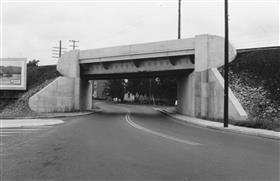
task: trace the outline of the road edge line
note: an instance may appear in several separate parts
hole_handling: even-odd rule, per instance
[[[191,122],[187,120],[181,119],[177,117],[171,115],[171,114],[164,110],[156,108],[157,109],[153,109],[173,119],[186,123],[197,126],[211,129],[224,132],[229,132],[237,134],[241,134],[246,135],[259,137],[269,139],[275,140],[279,141],[280,139],[280,133],[277,134],[279,134],[278,136],[270,135],[264,133],[256,132],[252,132],[241,130],[236,130],[229,127],[227,128],[221,127],[217,127],[209,125],[207,125],[199,123]],[[240,127],[243,128],[249,129],[251,128],[244,127]],[[198,119],[200,118],[195,118]],[[234,126],[236,125],[231,125]],[[200,120],[202,120],[201,118]],[[252,127],[251,129],[253,129]]]

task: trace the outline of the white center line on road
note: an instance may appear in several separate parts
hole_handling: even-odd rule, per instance
[[[126,116],[125,117],[126,120],[128,124],[129,124],[135,128],[149,133],[154,135],[158,136],[174,141],[190,145],[199,146],[203,145],[202,144],[195,142],[190,141],[178,138],[171,136],[158,132],[148,129],[137,124],[131,120],[129,115],[130,113],[130,111],[129,110],[125,108],[127,111],[128,112]]]

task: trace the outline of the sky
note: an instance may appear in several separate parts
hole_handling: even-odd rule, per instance
[[[52,57],[52,47],[58,46],[59,40],[62,40],[62,46],[66,48],[66,52],[71,50],[69,40],[78,40],[79,49],[81,50],[149,42],[177,39],[178,7],[178,0],[98,0],[82,0],[78,1],[60,0],[56,1],[52,0],[1,0],[1,6],[0,13],[1,19],[1,57],[12,57],[19,58],[24,57],[28,60],[39,59],[41,65],[57,64],[57,59]],[[273,46],[279,46],[279,0],[229,0],[229,35],[230,41],[236,49],[243,48]],[[181,34],[182,38],[189,38],[199,34],[211,34],[224,36],[224,0],[182,0],[181,17]]]

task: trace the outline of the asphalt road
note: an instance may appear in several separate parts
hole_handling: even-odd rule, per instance
[[[109,104],[102,103],[98,106],[104,108],[102,112],[84,116],[66,118],[64,124],[50,127],[45,127],[34,133],[30,131],[20,136],[14,136],[17,141],[10,141],[14,139],[7,137],[1,137],[2,142],[1,149],[1,180],[43,180],[47,179],[52,180],[280,180],[279,166],[280,162],[279,154],[280,142],[264,138],[259,138],[197,127],[179,122],[166,117],[156,111],[150,106],[144,106]]]

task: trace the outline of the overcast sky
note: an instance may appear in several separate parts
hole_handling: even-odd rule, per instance
[[[29,60],[35,59],[39,59],[41,65],[56,64],[57,60],[51,57],[53,46],[58,46],[58,41],[62,39],[62,45],[70,51],[69,40],[79,40],[79,50],[121,45],[176,39],[177,37],[177,26],[178,0],[171,0],[167,1],[157,0],[133,0],[73,1],[53,1],[49,0],[19,1],[15,1],[1,0],[1,30],[2,35],[1,42],[2,57],[25,57]],[[279,0],[229,0],[230,36],[230,40],[236,48],[260,47],[265,46],[274,46],[279,45]],[[224,11],[223,6],[224,0],[182,0],[182,38],[187,38],[192,37],[198,34],[214,34],[223,36],[224,32]]]

